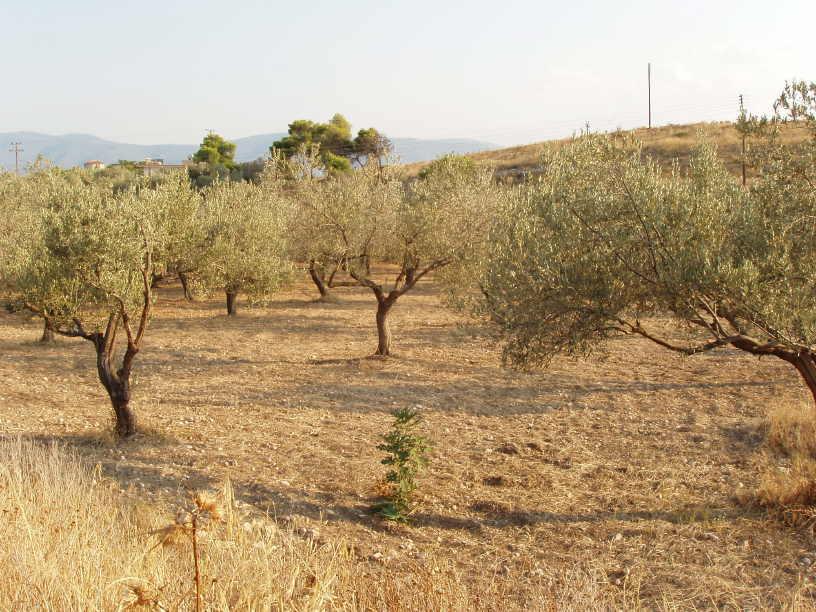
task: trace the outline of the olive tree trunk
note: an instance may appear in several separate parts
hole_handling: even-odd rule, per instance
[[[816,406],[816,354],[805,348],[788,347],[774,342],[764,342],[742,334],[729,337],[721,337],[696,347],[679,347],[646,332],[639,323],[630,326],[631,330],[639,334],[665,348],[687,355],[695,355],[721,346],[728,345],[756,356],[774,356],[794,366],[810,392],[815,406]]]
[[[811,393],[815,406],[816,404],[816,359],[813,355],[807,354],[800,354],[791,360],[785,359],[794,365]]]
[[[359,284],[372,290],[377,300],[377,306],[376,320],[378,336],[378,345],[375,355],[380,356],[391,356],[391,349],[392,337],[388,317],[391,309],[397,300],[416,285],[418,281],[428,273],[447,264],[446,260],[438,260],[419,270],[415,267],[404,266],[394,284],[394,288],[386,293],[382,285],[350,268],[349,273]]]
[[[384,356],[389,356],[392,342],[392,336],[388,319],[389,313],[395,301],[387,299],[378,299],[378,306],[376,316],[376,320],[378,336],[378,346],[375,355]]]
[[[237,316],[237,300],[238,292],[226,291],[226,304],[227,314],[230,316]]]
[[[103,346],[97,346],[97,369],[99,379],[109,396],[113,408],[115,419],[115,432],[119,438],[128,438],[137,433],[137,421],[135,412],[130,405],[131,396],[130,381],[130,369],[127,364],[115,371],[111,364],[111,356]],[[130,363],[126,354],[125,363]]]
[[[324,279],[324,274],[322,268],[318,266],[316,262],[312,260],[309,266],[309,272],[311,279],[319,291],[321,298],[327,298],[330,292],[327,284]]]
[[[55,329],[52,322],[50,318],[46,317],[44,320],[43,332],[39,342],[44,343],[50,343],[55,342]]]
[[[816,355],[806,350],[780,346],[773,343],[763,343],[754,339],[741,335],[734,338],[729,338],[728,343],[736,348],[758,356],[769,355],[777,357],[791,364],[796,368],[811,394],[813,401],[816,406]]]
[[[120,299],[119,308],[110,312],[104,332],[98,330],[89,332],[85,329],[80,319],[74,318],[70,327],[57,327],[56,332],[69,337],[79,337],[92,342],[95,350],[98,378],[108,394],[115,416],[115,433],[121,439],[129,438],[137,433],[137,423],[136,414],[130,404],[131,398],[130,378],[135,357],[138,353],[149,322],[152,305],[152,289],[150,271],[152,267],[152,256],[149,250],[145,257],[145,265],[142,271],[143,287],[143,299],[136,329],[124,304]],[[117,332],[120,328],[124,329],[127,338],[125,351],[119,367],[115,366]]]
[[[337,263],[329,276],[328,281],[327,279],[327,284],[329,288],[334,288],[334,280],[336,275],[343,265],[343,261]]]
[[[193,296],[190,287],[189,283],[189,279],[186,273],[181,272],[178,274],[180,282],[182,286],[184,296],[187,301],[193,301]]]

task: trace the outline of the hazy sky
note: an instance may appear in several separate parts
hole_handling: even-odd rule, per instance
[[[328,119],[335,111],[346,115],[356,128],[374,126],[393,136],[478,138],[501,144],[518,144],[571,133],[589,121],[593,130],[646,124],[646,63],[653,64],[653,116],[655,124],[734,118],[738,94],[743,92],[751,110],[765,111],[787,78],[816,79],[813,27],[816,19],[816,0],[711,1],[469,0],[363,0],[298,2],[142,0],[138,2],[42,0],[0,0],[2,64],[0,131],[82,132],[133,143],[198,142],[209,128],[231,138],[283,130],[293,118]]]

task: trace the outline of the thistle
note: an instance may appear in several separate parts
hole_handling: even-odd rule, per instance
[[[167,545],[175,543],[181,535],[189,538],[192,546],[196,603],[196,612],[201,612],[201,563],[199,545],[199,538],[202,528],[210,524],[223,521],[224,511],[213,494],[206,492],[197,492],[192,497],[189,505],[178,510],[173,522],[156,532],[162,535],[157,545]]]

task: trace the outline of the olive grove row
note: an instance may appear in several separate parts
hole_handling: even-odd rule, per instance
[[[130,377],[135,358],[142,347],[156,299],[156,280],[171,275],[180,279],[187,295],[221,293],[232,315],[238,299],[265,300],[299,271],[308,272],[322,299],[330,300],[339,273],[370,291],[376,301],[377,355],[389,356],[392,341],[387,318],[396,302],[432,272],[450,303],[470,311],[505,336],[505,360],[521,366],[548,362],[555,354],[584,355],[611,337],[635,334],[686,356],[728,346],[756,355],[778,357],[794,366],[816,399],[816,277],[811,264],[816,254],[816,85],[797,81],[786,86],[771,120],[741,117],[741,126],[756,137],[750,160],[757,177],[746,187],[727,172],[714,147],[702,142],[693,153],[688,170],[662,168],[644,156],[639,144],[622,135],[584,135],[544,154],[540,176],[521,185],[497,185],[491,170],[463,157],[446,156],[430,164],[415,178],[407,181],[393,164],[370,163],[338,177],[322,169],[318,149],[304,147],[289,159],[273,155],[258,183],[217,182],[199,192],[184,175],[123,186],[80,170],[34,169],[23,177],[0,173],[0,295],[10,309],[27,309],[43,318],[45,332],[87,339],[96,350],[98,377],[111,398],[120,437],[136,433],[136,416],[131,404]],[[783,145],[775,136],[778,122],[791,119],[812,135],[803,145]],[[654,316],[669,317],[677,323],[668,336],[653,327]],[[371,269],[382,262],[395,272],[387,283]]]
[[[397,168],[372,163],[348,175],[331,179],[321,166],[317,148],[304,148],[293,159],[271,158],[259,182],[217,182],[199,192],[181,173],[156,181],[136,179],[125,186],[84,170],[32,169],[26,176],[0,175],[2,262],[0,266],[2,297],[9,308],[33,312],[43,318],[44,339],[56,334],[90,340],[96,352],[98,376],[113,403],[117,433],[124,438],[136,433],[136,416],[131,404],[131,370],[143,343],[157,296],[156,281],[170,274],[179,278],[187,295],[221,292],[226,298],[228,314],[235,315],[239,296],[264,301],[290,279],[298,267],[307,269],[323,299],[330,299],[334,277],[340,269],[376,297],[377,355],[387,356],[392,348],[388,316],[395,302],[430,272],[478,261],[499,194],[490,171],[462,158],[446,157],[429,166],[418,180],[406,184],[397,174]],[[372,274],[372,263],[393,262],[394,278],[387,286]]]

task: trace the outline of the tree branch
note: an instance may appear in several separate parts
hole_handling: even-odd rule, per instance
[[[734,343],[741,336],[732,336],[719,338],[703,344],[694,346],[682,346],[673,344],[650,333],[642,326],[639,320],[633,324],[622,319],[617,319],[617,321],[632,333],[639,335],[667,349],[689,356],[697,354],[711,350],[715,348]]]
[[[372,290],[379,301],[385,299],[385,295],[381,286],[368,278],[364,276],[359,275],[353,268],[349,268],[349,275],[356,280],[359,284]]]

